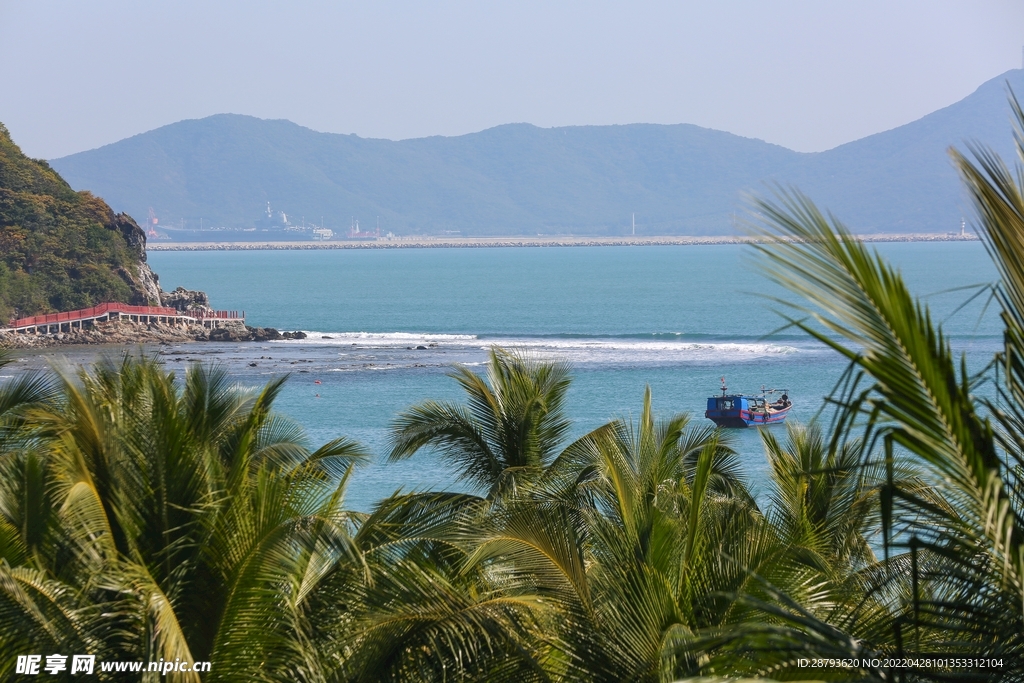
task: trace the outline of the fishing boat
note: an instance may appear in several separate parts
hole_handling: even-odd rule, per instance
[[[722,380],[721,395],[708,397],[705,416],[720,427],[739,428],[777,424],[784,422],[792,406],[787,389],[762,389],[760,396],[737,394],[729,394],[723,376]],[[777,393],[782,394],[778,400],[770,401],[769,397]]]

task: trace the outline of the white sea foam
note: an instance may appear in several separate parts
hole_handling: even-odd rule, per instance
[[[476,335],[397,332],[381,333],[359,332],[331,332],[309,331],[306,339],[287,341],[281,343],[340,347],[354,350],[391,349],[395,350],[426,345],[430,348],[470,351],[485,350],[494,345],[528,349],[541,357],[565,359],[577,363],[608,363],[719,362],[723,361],[738,362],[767,358],[777,358],[810,351],[811,347],[768,342],[725,341],[721,342],[684,340],[681,335],[668,338],[645,339],[640,337],[492,337],[481,338]]]
[[[487,347],[493,344],[532,348],[544,348],[572,350],[612,350],[683,353],[699,354],[704,353],[721,353],[731,355],[760,355],[794,353],[800,350],[796,347],[782,344],[762,343],[724,342],[723,343],[662,340],[651,341],[619,338],[609,339],[553,338],[511,338],[507,339],[487,339]]]
[[[334,332],[304,331],[307,337],[301,340],[285,340],[284,343],[295,344],[305,344],[370,347],[375,348],[400,347],[430,343],[441,344],[456,344],[463,345],[478,339],[475,335],[441,334],[395,332],[383,333],[357,332]]]
[[[783,344],[728,342],[723,343],[672,341],[661,340],[651,341],[623,339],[517,339],[487,340],[503,346],[515,346],[529,349],[544,357],[561,358],[578,363],[687,362],[716,362],[724,360],[739,362],[769,357],[778,357],[801,352],[799,348]]]

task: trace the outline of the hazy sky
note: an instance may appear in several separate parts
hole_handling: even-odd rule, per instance
[[[762,139],[802,151],[821,150],[914,120],[964,97],[984,81],[1021,65],[1024,38],[1024,3],[1020,0],[928,1],[870,0],[647,2],[399,2],[113,1],[0,0],[0,117],[27,154],[48,159],[92,148],[178,120],[228,112],[291,120],[316,130],[395,139],[468,133],[511,121],[546,126],[643,122],[695,124]]]

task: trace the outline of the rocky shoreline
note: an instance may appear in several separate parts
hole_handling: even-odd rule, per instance
[[[149,343],[164,344],[188,342],[237,342],[252,341],[257,342],[306,338],[305,332],[281,332],[274,328],[252,327],[240,323],[234,324],[229,323],[213,329],[206,328],[201,325],[175,325],[151,323],[139,323],[122,320],[99,323],[90,328],[52,334],[23,334],[0,330],[0,349],[32,349],[71,345],[96,345],[100,344],[129,345]]]
[[[155,291],[162,306],[175,309],[196,322],[182,325],[183,318],[163,318],[166,322],[138,322],[125,317],[95,321],[84,327],[75,327],[69,324],[55,326],[61,330],[50,333],[30,333],[23,329],[19,331],[0,329],[0,349],[28,349],[70,345],[92,345],[103,344],[128,345],[149,343],[164,344],[210,341],[217,342],[271,341],[289,339],[302,339],[307,336],[301,331],[281,332],[274,328],[252,327],[245,325],[243,320],[216,320],[211,328],[198,321],[211,317],[215,313],[205,292],[179,287],[171,292]]]

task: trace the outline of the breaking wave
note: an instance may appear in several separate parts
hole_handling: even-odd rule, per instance
[[[289,340],[284,343],[297,344],[305,344],[347,346],[353,345],[368,348],[404,347],[413,344],[433,343],[438,344],[468,344],[479,338],[475,335],[445,334],[427,334],[399,332],[378,333],[364,332],[332,332],[304,331],[307,337],[301,340]]]
[[[767,358],[780,358],[794,354],[815,352],[813,347],[802,342],[749,340],[723,341],[686,338],[682,333],[665,333],[603,336],[589,335],[505,336],[395,332],[380,333],[368,332],[334,332],[306,331],[307,339],[279,342],[285,344],[347,347],[353,351],[368,350],[398,350],[421,347],[468,351],[485,350],[494,345],[506,347],[527,349],[542,357],[564,359],[577,363],[737,362]]]

